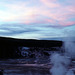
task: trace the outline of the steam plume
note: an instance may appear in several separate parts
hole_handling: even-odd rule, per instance
[[[70,69],[68,69],[69,66],[71,62],[70,60],[75,58],[75,46],[74,42],[68,39],[66,40],[68,41],[64,41],[65,53],[64,52],[63,57],[61,54],[57,54],[57,53],[52,54],[51,58],[51,62],[53,65],[53,66],[50,71],[52,74],[53,75],[74,75],[73,71]],[[69,57],[69,58],[68,59],[68,57]]]

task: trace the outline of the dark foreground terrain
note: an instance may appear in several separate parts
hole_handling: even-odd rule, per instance
[[[52,67],[53,66],[50,62],[50,53],[54,52],[54,51],[62,53],[61,52],[61,48],[63,44],[63,42],[62,41],[58,41],[50,40],[51,41],[47,40],[34,40],[20,39],[16,39],[10,38],[0,37],[0,70],[3,70],[3,75],[51,75],[50,70]],[[71,61],[71,65],[67,68],[69,69],[73,69],[71,70],[75,71],[75,61],[74,61],[72,63]],[[31,55],[30,57],[26,55],[29,55],[27,54]],[[35,54],[35,58],[34,56]]]
[[[21,39],[16,39],[10,38],[0,37],[0,57],[1,59],[5,58],[3,59],[8,58],[18,58],[22,56],[19,54],[18,54],[19,52],[18,48],[21,47],[43,47],[41,48],[45,47],[43,48],[56,47],[61,47],[62,45],[62,41],[58,41],[50,40],[51,41],[45,40],[35,40]],[[17,52],[17,53],[16,54],[16,52]]]
[[[24,59],[8,59],[6,60],[1,60],[0,63],[0,71],[2,69],[3,70],[3,74],[6,75],[51,75],[50,70],[52,68],[52,64],[50,63],[45,63],[41,64],[43,63],[39,64],[35,63],[34,64],[25,62],[28,60]],[[73,70],[74,73],[75,71],[75,62],[72,62],[72,65],[68,67],[69,69]]]
[[[16,39],[10,38],[0,37],[0,70],[3,70],[4,75],[50,75],[49,69],[51,68],[51,64],[50,66],[49,61],[48,57],[49,58],[48,54],[46,53],[45,53],[47,56],[46,57],[41,55],[42,57],[42,58],[36,55],[40,54],[39,53],[40,51],[42,55],[42,51],[46,50],[48,49],[49,51],[50,47],[61,47],[62,45],[62,41],[58,41],[50,40],[51,41],[45,40],[35,40],[29,39],[31,40],[25,39]],[[22,52],[24,52],[25,51],[25,47],[29,47],[31,51],[30,55],[33,51],[34,54],[33,55],[35,54],[36,57],[31,56],[33,57],[32,58],[26,57],[25,58],[25,53],[23,53],[23,58],[20,50],[22,50]],[[21,49],[23,48],[24,48],[23,50]],[[43,58],[45,59],[42,59]]]
[[[9,60],[4,60],[0,61],[0,69],[3,69],[4,70],[3,74],[4,72],[4,75],[50,75],[49,69],[50,65],[40,64],[27,64],[26,65],[25,60],[23,64],[22,63],[18,63],[18,59],[17,61],[17,59],[13,60],[11,59],[7,59]],[[16,62],[17,62],[17,63],[13,63]]]

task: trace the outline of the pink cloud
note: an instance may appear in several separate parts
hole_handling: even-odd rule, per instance
[[[68,26],[75,25],[75,22],[73,21],[69,21],[65,22],[60,22],[59,24],[62,26]]]
[[[4,3],[0,4],[1,8],[2,6],[6,6],[4,7],[8,10],[0,10],[0,15],[1,13],[0,20],[9,22],[10,21],[16,21],[16,22],[29,24],[34,23],[40,23],[38,24],[43,23],[47,24],[48,23],[56,25],[57,23],[59,25],[60,23],[60,26],[65,26],[63,25],[69,26],[67,25],[71,25],[75,24],[72,22],[68,22],[68,20],[74,17],[75,17],[75,7],[74,9],[75,5],[70,5],[72,4],[68,5],[64,5],[64,7],[61,3],[57,3],[57,0],[40,0],[41,4],[39,7],[35,5],[36,6],[28,6],[28,4],[32,4],[28,1],[29,2],[18,2],[14,0],[14,2],[10,4],[6,3]]]
[[[70,22],[66,23],[65,27],[66,26],[75,25],[75,22]]]
[[[50,8],[55,8],[60,6],[61,5],[54,2],[57,0],[40,0],[43,4]]]

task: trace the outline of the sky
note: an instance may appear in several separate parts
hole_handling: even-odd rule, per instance
[[[63,37],[67,37],[67,36],[71,37],[75,37],[75,9],[75,0],[0,0],[0,36],[7,37],[19,38],[24,39],[45,39],[50,38]]]

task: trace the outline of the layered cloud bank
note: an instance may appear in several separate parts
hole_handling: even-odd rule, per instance
[[[74,25],[75,23],[75,3],[74,5],[75,1],[73,0],[70,1],[66,0],[61,1],[63,0],[28,0],[30,1],[22,0],[17,0],[19,1],[15,0],[10,1],[12,0],[1,0],[0,3],[0,20],[1,24],[3,21],[3,23],[5,22],[10,23],[8,22],[17,23],[23,23],[28,25],[30,24],[34,24],[38,23],[38,24],[42,23],[51,25],[63,26]]]
[[[10,36],[15,37],[26,38],[30,37],[31,38],[42,38],[57,37],[57,36],[61,37],[66,36],[64,33],[70,32],[71,36],[75,36],[72,34],[75,32],[74,28],[75,29],[75,2],[74,0],[68,1],[70,0],[0,0],[0,36]],[[32,37],[31,35],[32,33]]]

